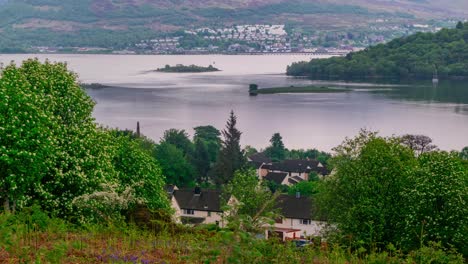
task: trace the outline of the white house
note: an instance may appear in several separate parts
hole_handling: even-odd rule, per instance
[[[172,206],[175,211],[174,217],[176,222],[195,225],[200,224],[217,224],[221,227],[225,226],[223,219],[223,212],[221,208],[221,190],[214,190],[202,189],[198,187],[191,189],[177,189],[177,187],[166,187],[170,198]],[[234,199],[230,199],[228,203],[233,203]]]
[[[326,222],[317,220],[318,219],[314,211],[313,201],[308,197],[301,197],[299,193],[295,196],[285,195],[280,195],[277,199],[277,207],[280,211],[282,217],[276,220],[274,227],[274,232],[283,240],[288,240],[308,237],[313,236],[320,236],[322,231],[326,224]]]

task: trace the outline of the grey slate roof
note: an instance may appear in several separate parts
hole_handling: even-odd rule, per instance
[[[264,154],[265,153],[259,152],[261,153],[256,153],[248,157],[250,161],[250,162],[255,168],[259,168],[262,164],[271,164],[272,162],[273,161]]]
[[[278,184],[282,184],[282,183],[284,180],[288,175],[288,173],[279,172],[270,172],[265,176],[265,180],[273,181]]]
[[[312,219],[314,211],[312,199],[308,197],[299,197],[282,194],[277,199],[276,207],[280,210],[280,212],[283,216],[287,218],[300,219]]]
[[[313,171],[319,173],[323,175],[327,175],[328,173],[327,169],[323,167],[318,167],[319,163],[317,160],[284,160],[284,161],[267,165],[264,166],[265,169],[267,169],[275,171],[292,172],[297,173],[309,173]]]
[[[173,194],[178,204],[181,209],[189,209],[201,211],[222,212],[221,207],[221,191],[217,190],[212,190],[202,189],[199,195],[195,194],[194,189],[185,189],[181,190],[174,190]]]

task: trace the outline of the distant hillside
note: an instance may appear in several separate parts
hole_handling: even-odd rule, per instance
[[[314,29],[331,29],[354,28],[358,26],[365,26],[379,18],[390,18],[403,21],[460,16],[468,15],[468,0],[449,0],[445,5],[443,0],[319,0],[193,0],[0,0],[0,31],[3,35],[0,39],[0,49],[27,46],[67,46],[124,47],[128,44],[156,33],[171,32],[197,26],[213,26],[252,23],[300,25]]]
[[[378,45],[359,52],[349,54],[345,57],[315,60],[308,62],[295,63],[287,68],[287,74],[294,76],[308,76],[316,78],[334,78],[345,79],[390,77],[395,78],[423,78],[428,79],[432,77],[436,68],[440,77],[444,78],[453,77],[468,77],[468,23],[459,23],[456,29],[444,29],[437,33],[420,33],[404,38],[395,39],[387,44]]]

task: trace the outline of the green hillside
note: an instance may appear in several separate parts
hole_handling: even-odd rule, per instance
[[[396,39],[388,43],[375,46],[359,52],[349,54],[345,57],[339,57],[296,63],[288,67],[287,74],[294,76],[310,76],[316,78],[336,78],[345,79],[368,78],[415,78],[424,79],[431,78],[437,68],[440,77],[445,78],[468,77],[468,23],[459,23],[456,29],[444,29],[436,33],[420,33],[404,38]]]
[[[54,0],[0,0],[0,52],[12,52],[33,46],[60,46],[64,47],[83,46],[122,48],[142,39],[169,32],[175,32],[189,28],[207,26],[219,26],[250,23],[285,24],[303,27],[314,30],[321,29],[336,29],[366,27],[378,18],[390,18],[403,23],[443,17],[463,16],[463,1],[455,0],[452,4],[442,7],[439,0],[421,1],[400,0],[398,3],[389,1],[379,2],[367,0],[322,0],[318,1],[296,0],[219,0],[196,1],[178,0]]]

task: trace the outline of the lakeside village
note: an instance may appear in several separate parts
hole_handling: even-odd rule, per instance
[[[212,27],[203,27],[169,34],[165,36],[142,40],[129,46],[123,50],[116,50],[100,47],[75,47],[66,49],[78,53],[101,53],[124,54],[254,54],[282,54],[299,53],[333,55],[345,55],[351,52],[362,50],[366,47],[386,42],[397,37],[410,35],[416,32],[437,32],[442,28],[436,25],[420,24],[397,25],[383,19],[379,19],[369,28],[369,32],[321,31],[309,32],[297,31],[289,28],[285,25],[268,25],[264,24],[246,25],[236,25],[218,28]],[[53,53],[60,52],[66,47],[32,47],[38,53]]]
[[[313,200],[309,197],[303,196],[299,191],[295,195],[281,194],[276,198],[275,207],[283,217],[276,219],[273,229],[267,230],[264,236],[266,239],[273,234],[284,241],[290,240],[309,239],[315,237],[320,237],[327,224],[318,217],[314,209]],[[175,213],[174,217],[176,222],[194,226],[202,224],[215,224],[220,227],[224,227],[228,224],[223,221],[223,215],[227,213],[223,211],[222,204],[222,191],[213,189],[203,189],[199,187],[184,189],[180,189],[174,185],[167,185],[166,190]],[[255,169],[258,177],[260,181],[268,181],[277,186],[293,186],[301,182],[310,181],[309,176],[321,179],[330,174],[327,168],[319,161],[310,159],[302,160],[286,160],[279,162],[274,162],[263,153],[256,153],[248,157],[248,162],[251,167]],[[230,197],[227,204],[235,204],[237,201],[235,197]]]

